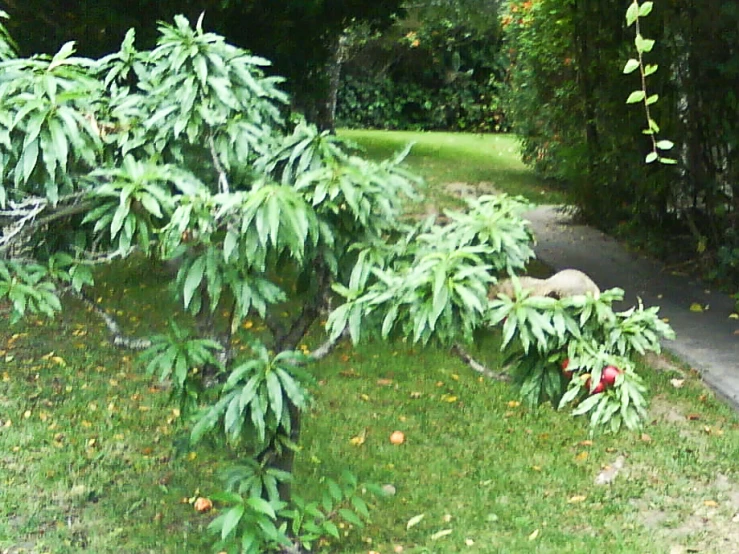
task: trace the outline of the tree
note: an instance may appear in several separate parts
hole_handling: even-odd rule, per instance
[[[229,41],[273,61],[275,74],[285,76],[295,105],[322,128],[333,129],[333,115],[327,101],[331,96],[331,72],[335,64],[340,37],[350,25],[362,24],[374,29],[389,25],[393,17],[403,12],[401,0],[254,0],[247,1],[219,0],[194,1],[150,0],[125,1],[117,0],[66,2],[19,2],[12,0],[5,3],[13,18],[9,26],[14,35],[21,38],[21,51],[26,54],[38,52],[55,52],[63,42],[76,40],[78,51],[87,56],[101,56],[114,51],[129,28],[135,28],[139,39],[145,48],[153,47],[158,37],[156,21],[170,21],[175,14],[183,14],[192,21],[205,11],[209,28],[227,37]]]
[[[469,202],[467,213],[449,213],[450,224],[403,219],[404,204],[416,197],[416,178],[400,166],[403,155],[377,164],[357,157],[338,138],[301,121],[290,130],[280,116],[288,98],[279,88],[280,79],[264,75],[266,60],[251,55],[178,15],[172,24],[161,24],[159,42],[151,51],[137,51],[131,30],[118,51],[97,61],[76,57],[69,42],[56,55],[17,59],[3,29],[0,69],[0,299],[11,303],[13,320],[37,312],[51,316],[62,309],[61,294],[80,296],[105,321],[117,345],[140,349],[148,371],[168,383],[196,442],[207,436],[221,439],[243,459],[228,472],[225,493],[215,497],[226,509],[210,526],[219,536],[217,547],[231,552],[306,551],[323,535],[340,539],[334,516],[359,526],[368,509],[351,474],[331,482],[322,504],[304,501],[290,492],[293,457],[299,440],[301,415],[310,406],[311,363],[321,359],[345,335],[356,341],[370,334],[451,346],[478,368],[466,350],[478,334],[503,321],[503,345],[511,348],[524,396],[534,403],[549,400],[565,405],[582,400],[575,413],[590,414],[592,426],[638,427],[643,410],[643,390],[629,357],[632,352],[659,348],[658,337],[670,331],[651,308],[615,314],[610,307],[620,292],[560,299],[532,297],[519,290],[515,298],[488,299],[488,288],[498,277],[520,271],[531,256],[531,235],[519,213],[523,202],[507,197],[485,197]],[[112,317],[86,298],[85,289],[94,282],[94,267],[137,255],[177,262],[175,288],[182,310],[163,334],[131,340]],[[298,348],[326,313],[328,338],[309,354]],[[613,388],[596,395],[606,362],[620,365]],[[569,381],[560,377],[559,363],[565,352],[582,375]],[[242,321],[260,317],[270,332],[242,334]],[[233,347],[236,337],[247,341],[249,349],[242,352]]]

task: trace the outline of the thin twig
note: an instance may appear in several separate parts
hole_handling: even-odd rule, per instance
[[[218,180],[219,186],[219,191],[222,193],[228,193],[230,189],[225,170],[222,165],[216,151],[213,135],[212,132],[209,136],[209,147],[214,166],[219,176]]]
[[[475,371],[488,378],[506,382],[510,382],[510,376],[504,373],[495,372],[476,360],[458,344],[456,344],[451,348],[452,353],[456,354],[460,359],[468,365]]]
[[[120,326],[114,317],[107,313],[81,291],[77,291],[70,286],[65,288],[63,292],[73,295],[81,301],[103,320],[113,338],[113,344],[116,346],[133,350],[143,350],[151,346],[151,340],[147,338],[131,338],[124,336]]]

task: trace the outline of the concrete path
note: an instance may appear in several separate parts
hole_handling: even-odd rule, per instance
[[[613,239],[592,228],[574,223],[569,215],[560,211],[557,206],[540,206],[525,214],[537,238],[536,254],[540,260],[558,270],[570,268],[578,269],[590,275],[602,290],[617,287],[625,290],[624,309],[636,304],[638,296],[646,306],[660,305],[660,316],[668,318],[678,338],[664,343],[665,348],[703,374],[704,381],[739,410],[739,320],[728,318],[734,310],[734,302],[728,295],[710,290],[699,282],[684,276],[673,275],[658,263],[628,252]],[[707,307],[703,312],[692,312],[689,308],[694,302]]]

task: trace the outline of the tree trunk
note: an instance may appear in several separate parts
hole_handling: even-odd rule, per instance
[[[330,289],[331,279],[330,271],[322,259],[315,259],[313,269],[316,276],[316,285],[310,300],[305,303],[299,316],[294,320],[286,331],[275,338],[275,352],[296,350],[325,307]],[[275,444],[276,437],[272,443],[260,456],[262,460],[266,460],[269,466],[292,474],[294,465],[295,453],[293,449],[280,445]],[[297,445],[300,437],[302,415],[300,409],[286,398],[291,425],[290,433],[287,437],[292,445]],[[288,504],[291,499],[291,482],[281,482],[278,488],[280,499]]]
[[[326,73],[328,77],[325,97],[318,104],[317,124],[320,129],[335,132],[335,117],[338,93],[340,84],[341,68],[345,58],[346,47],[348,38],[346,34],[342,33],[335,41],[331,48],[332,52],[331,58],[326,65]]]

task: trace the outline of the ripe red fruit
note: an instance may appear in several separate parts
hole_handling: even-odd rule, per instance
[[[569,358],[565,358],[561,363],[561,368],[563,371],[567,370],[567,368],[569,365]]]
[[[591,390],[592,379],[589,376],[585,382],[585,387],[588,392],[592,395],[597,394],[602,392],[606,389],[606,385],[602,380],[597,384],[595,388]]]
[[[620,369],[614,366],[609,365],[603,368],[601,375],[601,384],[605,383],[606,386],[614,386],[617,376],[623,372]]]
[[[600,381],[597,385],[591,392],[592,395],[601,393],[602,392],[606,389],[606,384],[602,381]]]

